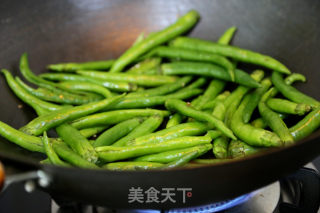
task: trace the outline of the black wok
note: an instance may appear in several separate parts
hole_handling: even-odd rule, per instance
[[[67,61],[101,60],[117,57],[131,44],[140,32],[149,32],[161,29],[176,20],[177,16],[183,14],[190,9],[197,9],[202,17],[200,22],[191,33],[191,36],[212,40],[216,40],[225,29],[233,25],[239,29],[232,44],[272,56],[280,60],[293,71],[306,75],[309,83],[297,85],[300,90],[320,100],[320,49],[320,5],[318,1],[284,1],[270,0],[260,1],[250,0],[204,1],[108,1],[96,0],[92,1],[80,0],[59,1],[39,0],[20,1],[2,0],[0,7],[0,66],[9,69],[18,75],[18,59],[23,52],[29,52],[30,67],[37,73],[44,72],[46,64]],[[55,196],[95,204],[121,208],[139,207],[143,208],[158,207],[164,208],[197,205],[225,199],[249,192],[272,182],[294,171],[320,154],[320,129],[309,137],[287,148],[277,149],[231,162],[195,168],[160,171],[117,172],[84,170],[75,168],[69,169],[46,165],[41,165],[36,162],[44,156],[23,150],[0,137],[0,157],[5,166],[12,165],[21,170],[42,170],[51,178],[48,186],[42,188]],[[35,117],[35,113],[14,96],[6,84],[5,79],[0,77],[0,120],[18,128]],[[145,190],[151,187],[160,190],[164,188],[192,188],[192,196],[186,198],[186,203],[182,203],[182,194],[177,192],[176,203],[169,202],[154,204],[128,203],[128,194],[131,187],[140,187]],[[17,106],[23,104],[22,109]]]

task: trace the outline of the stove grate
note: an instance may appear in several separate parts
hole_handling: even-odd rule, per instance
[[[166,213],[212,213],[221,211],[226,210],[241,204],[245,202],[251,198],[252,197],[252,193],[244,195],[243,195],[239,197],[232,199],[220,202],[218,202],[211,204],[194,207],[177,209],[174,209],[170,210],[164,212]]]

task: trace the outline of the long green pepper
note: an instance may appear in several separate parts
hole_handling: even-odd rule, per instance
[[[119,101],[125,96],[122,95],[114,97],[97,102],[87,104],[70,108],[64,108],[54,111],[49,114],[45,114],[38,117],[29,122],[29,123],[20,129],[27,134],[34,135],[39,135],[46,131],[63,123],[91,114],[100,110],[105,109],[110,105]]]
[[[116,141],[129,133],[140,124],[143,122],[143,118],[133,118],[119,123],[111,128],[102,133],[95,141],[93,145],[95,147],[112,145]]]
[[[171,63],[165,63],[161,65],[162,71],[164,75],[195,75],[209,77],[227,81],[232,81],[230,76],[226,71],[224,68],[217,66],[213,64],[196,62],[173,62]],[[235,80],[234,82],[242,85],[255,88],[260,87],[260,84],[258,83],[250,77],[250,75],[243,71],[239,69],[235,69]]]
[[[223,122],[209,114],[209,113],[202,112],[197,110],[190,107],[184,102],[180,100],[174,99],[168,99],[165,104],[166,108],[172,111],[176,111],[186,116],[188,116],[201,121],[205,121],[209,123],[215,127],[227,136],[233,139],[237,139],[236,138],[233,134],[233,133]]]
[[[218,54],[235,59],[235,60],[253,64],[260,65],[265,67],[285,74],[289,74],[291,73],[288,68],[274,58],[255,52],[237,47],[227,45],[219,44],[209,41],[202,40],[194,38],[183,37],[179,37],[175,39],[170,43],[171,46],[178,47],[195,50],[211,52],[211,53]]]
[[[134,159],[134,161],[141,162],[141,161],[148,162],[169,163],[175,161],[179,159],[183,156],[191,152],[197,151],[198,153],[196,157],[198,157],[204,154],[209,151],[212,147],[212,145],[210,144],[206,144],[202,145],[198,145],[193,147],[188,148],[180,149],[164,152],[159,153],[157,154],[145,155]]]
[[[138,137],[133,140],[126,143],[126,145],[130,146],[141,145],[156,143],[161,143],[168,140],[185,136],[195,136],[204,134],[208,129],[208,126],[202,123],[198,122],[192,122],[188,123],[185,123],[170,127],[170,128],[165,129],[146,135]]]
[[[124,146],[127,142],[136,138],[140,136],[146,135],[151,133],[158,128],[161,124],[163,120],[163,117],[159,115],[154,115],[152,116],[151,116],[142,123],[139,125],[134,129],[126,136],[115,142],[112,146]]]
[[[168,111],[151,109],[130,109],[128,110],[116,110],[108,112],[97,113],[92,115],[82,117],[78,119],[71,122],[71,125],[77,128],[77,129],[81,129],[85,128],[92,127],[99,125],[107,125],[116,124],[122,121],[127,120],[131,118],[138,117],[142,117],[154,115],[160,115],[164,117],[169,116],[170,113]]]
[[[124,68],[126,66],[132,62],[137,58],[148,51],[154,47],[162,44],[184,33],[193,27],[199,18],[199,14],[195,10],[191,10],[183,16],[179,18],[176,22],[163,30],[155,33],[153,35],[149,36],[144,40],[135,46],[128,49],[123,55],[119,57],[113,65],[110,71],[112,73],[117,72],[121,72]]]
[[[107,146],[97,147],[96,150],[98,152],[100,159],[106,162],[110,162],[120,160],[136,157],[149,154],[153,154],[171,150],[185,148],[194,146],[202,144],[208,144],[211,142],[211,138],[208,136],[197,136],[191,137],[187,136],[185,137],[177,138],[162,142],[163,143],[150,144],[134,146],[119,147]]]

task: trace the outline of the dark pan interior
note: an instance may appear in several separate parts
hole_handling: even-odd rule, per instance
[[[28,52],[31,69],[38,74],[46,71],[45,66],[51,63],[74,61],[101,60],[115,58],[128,48],[139,34],[143,31],[147,33],[164,28],[175,21],[177,17],[191,9],[197,9],[201,15],[201,20],[191,32],[191,36],[215,41],[231,25],[239,28],[233,41],[234,45],[263,53],[276,58],[288,66],[290,70],[304,74],[309,81],[305,84],[296,84],[300,90],[320,100],[320,50],[320,1],[289,1],[265,0],[261,1],[247,0],[212,1],[208,0],[192,1],[144,1],[140,0],[132,1],[126,0],[108,1],[96,0],[92,1],[80,0],[57,1],[41,0],[18,1],[2,0],[0,7],[0,68],[7,68],[20,77],[18,66],[19,58],[23,52]],[[181,170],[159,173],[153,172],[125,173],[96,172],[100,175],[93,176],[95,172],[75,169],[65,170],[53,167],[46,167],[58,180],[55,184],[54,193],[59,194],[63,181],[69,180],[70,187],[65,196],[96,203],[118,206],[128,204],[126,199],[128,187],[133,184],[165,186],[169,177],[173,179],[170,184],[192,184],[199,193],[188,205],[218,200],[246,192],[266,184],[295,169],[319,155],[319,147],[317,143],[320,129],[310,139],[287,149],[274,151],[242,161],[192,170]],[[36,116],[33,110],[17,99],[9,89],[2,75],[0,81],[0,120],[17,128],[22,126]],[[1,137],[0,156],[25,162],[31,164],[37,161],[42,155],[30,153],[8,143]],[[116,185],[112,189],[105,187],[114,196],[109,196],[105,193],[95,194],[103,181]],[[78,183],[85,183],[89,178],[93,182],[84,188],[72,186],[72,176],[83,174]],[[253,171],[260,167],[265,169],[260,169],[260,174]],[[138,181],[147,177],[149,181]],[[198,182],[199,178],[203,180],[203,185]],[[86,190],[88,195],[81,195]],[[210,184],[205,188],[204,184]],[[77,189],[80,193],[74,193]],[[22,108],[17,107],[22,104]]]

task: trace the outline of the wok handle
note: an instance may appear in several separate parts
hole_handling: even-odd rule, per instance
[[[33,191],[36,186],[37,185],[43,187],[41,188],[45,188],[49,186],[51,182],[51,177],[46,173],[42,170],[32,169],[24,171],[21,171],[21,170],[16,173],[12,174],[8,172],[5,175],[5,170],[3,165],[0,160],[0,193],[6,189],[9,186],[14,183],[21,182],[25,182],[25,187],[26,191],[30,192]],[[8,166],[8,167],[10,171],[10,166]]]
[[[0,161],[0,191],[2,191],[2,188],[4,184],[5,176],[5,172],[2,164]]]

